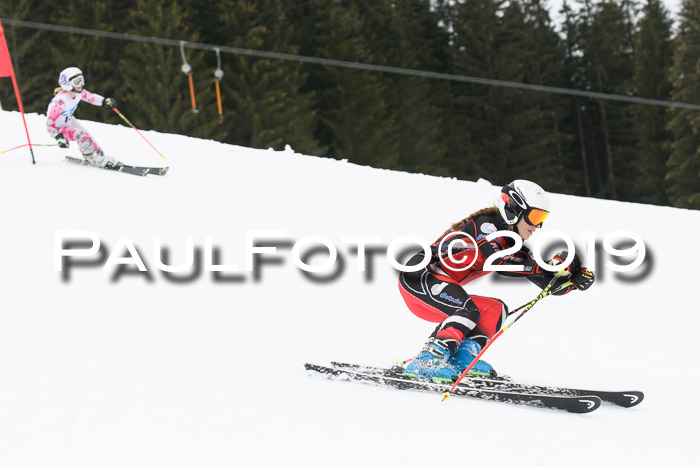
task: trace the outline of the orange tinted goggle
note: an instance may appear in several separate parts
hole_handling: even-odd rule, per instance
[[[549,213],[543,210],[535,208],[532,208],[527,211],[524,217],[527,223],[533,226],[541,225],[547,217]]]

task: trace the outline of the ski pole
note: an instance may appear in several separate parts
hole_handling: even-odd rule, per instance
[[[156,148],[145,137],[117,108],[113,108],[113,109],[117,115],[118,115],[130,126],[160,155],[160,157],[164,159],[165,158],[163,154]]]
[[[2,151],[0,151],[0,154],[4,154],[4,153],[12,151],[23,147],[28,146],[28,143],[27,143]]]
[[[448,400],[452,392],[480,359],[485,352],[494,341],[523,316],[540,300],[552,294],[551,288],[559,277],[565,270],[562,270],[555,276],[541,292],[540,294],[528,303],[515,310],[512,314],[520,312],[521,313],[511,321],[505,324],[503,328],[496,333],[493,337],[484,347],[454,383],[447,392],[443,392],[442,399],[443,401]],[[556,289],[558,290],[571,284],[569,280]]]
[[[2,151],[0,151],[0,155],[26,146],[39,147],[50,147],[59,146],[56,144],[38,144],[32,143],[31,146],[28,142],[19,146]]]

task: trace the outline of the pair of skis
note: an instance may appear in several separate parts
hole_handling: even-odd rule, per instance
[[[458,386],[453,389],[452,395],[469,397],[546,408],[559,409],[574,413],[589,413],[599,408],[603,401],[623,407],[632,407],[638,405],[645,398],[641,391],[610,391],[588,390],[520,384],[503,377],[489,377],[471,376],[463,378]],[[397,366],[389,369],[345,363],[333,362],[330,367],[308,363],[305,364],[306,370],[321,374],[332,379],[357,381],[401,389],[408,389],[444,393],[450,389],[452,383],[417,379],[402,375],[403,367]]]
[[[128,165],[119,162],[116,164],[109,164],[101,168],[108,170],[127,173],[140,176],[145,176],[149,174],[161,176],[165,175],[168,171],[170,167],[148,167]],[[66,156],[65,161],[72,164],[90,166],[100,168],[91,164],[85,160],[68,156]]]

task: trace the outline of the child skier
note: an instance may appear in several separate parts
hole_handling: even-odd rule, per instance
[[[496,258],[493,254],[515,245],[514,239],[507,237],[498,237],[488,242],[485,238],[496,231],[510,230],[526,241],[541,226],[549,213],[549,197],[539,185],[525,180],[515,180],[502,189],[496,206],[476,211],[465,219],[452,225],[432,246],[432,257],[426,267],[416,272],[401,272],[399,280],[400,291],[410,310],[420,318],[439,323],[418,355],[405,367],[404,374],[412,377],[449,380],[461,374],[504,323],[508,312],[506,305],[499,299],[467,294],[463,285],[490,272],[484,271],[485,261],[490,258],[493,265],[512,265],[524,267],[518,272],[498,272],[504,275],[525,277],[543,289],[554,277],[554,273],[545,270],[538,265],[526,247],[512,254]],[[582,266],[579,259],[575,256],[566,270],[569,274],[557,279],[552,288],[554,295],[563,295],[575,289],[587,290],[595,280],[593,272]],[[471,370],[475,374],[492,374],[493,367],[480,359]],[[564,262],[568,255],[565,250],[552,257],[550,264],[555,265]],[[422,251],[410,259],[406,265],[418,265],[425,259]]]
[[[113,98],[105,98],[98,94],[89,92],[83,88],[85,81],[81,70],[76,67],[70,67],[63,70],[59,76],[58,82],[60,86],[54,90],[54,96],[47,109],[47,132],[56,139],[60,148],[69,148],[69,141],[77,141],[79,149],[84,157],[90,164],[101,167],[117,163],[114,159],[104,154],[102,150],[93,138],[73,115],[80,101],[85,101],[93,105],[115,108],[117,104]]]

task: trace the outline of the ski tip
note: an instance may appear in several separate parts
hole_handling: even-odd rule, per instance
[[[161,167],[157,168],[149,168],[149,170],[148,174],[160,176],[164,176],[169,171],[169,167]]]
[[[628,408],[633,407],[639,404],[643,401],[644,397],[644,393],[640,391],[625,391],[621,394],[624,398],[624,403],[620,404],[624,407]]]
[[[579,405],[569,411],[576,413],[588,413],[592,412],[602,406],[602,401],[599,397],[595,396],[585,396],[578,398]]]

